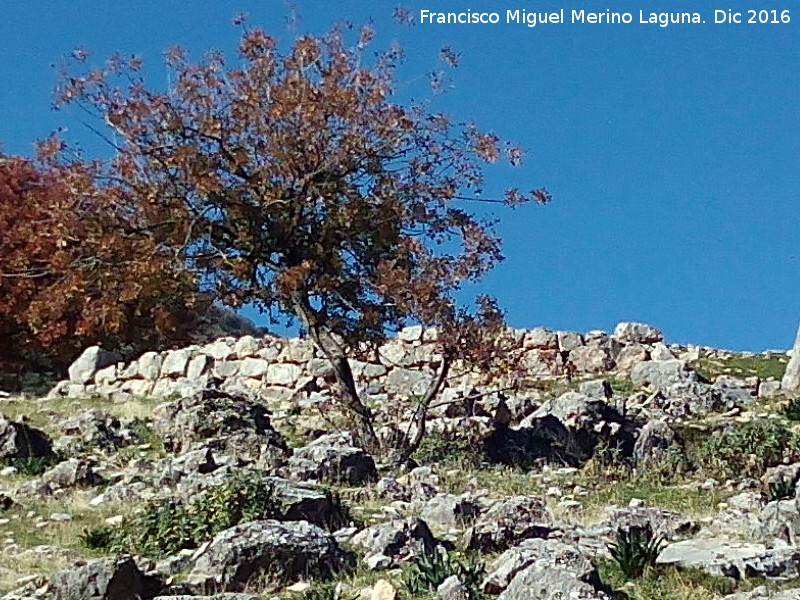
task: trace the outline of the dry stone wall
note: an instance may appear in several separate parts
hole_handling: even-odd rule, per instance
[[[212,384],[231,391],[253,390],[267,399],[288,400],[300,392],[324,392],[333,382],[331,367],[309,339],[245,336],[240,338],[221,338],[209,344],[159,352],[146,352],[133,362],[123,363],[116,354],[94,347],[88,348],[69,369],[69,379],[61,382],[51,391],[51,396],[82,397],[95,394],[119,401],[131,397],[158,397],[183,396]],[[652,359],[675,359],[674,351],[662,343],[662,333],[649,325],[637,323],[620,323],[611,335],[596,330],[585,334],[541,328],[508,331],[515,344],[508,358],[528,377],[550,377],[567,373],[599,373],[614,369],[629,371],[638,363]],[[352,360],[352,368],[358,384],[368,394],[420,394],[424,392],[439,363],[435,331],[416,326],[403,329],[367,360]],[[502,385],[501,376],[486,378],[467,373],[449,378],[446,386],[452,390],[479,385]]]

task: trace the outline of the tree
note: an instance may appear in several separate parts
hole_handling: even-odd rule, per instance
[[[0,372],[15,373],[42,365],[63,369],[83,347],[97,342],[114,349],[124,344],[161,345],[167,340],[186,342],[196,315],[205,313],[203,300],[196,297],[197,286],[191,273],[174,268],[174,256],[153,242],[152,238],[134,231],[131,221],[133,213],[114,196],[114,188],[97,186],[97,165],[78,160],[66,162],[60,159],[61,144],[52,138],[41,144],[38,160],[0,155],[0,340]]]
[[[218,52],[209,52],[201,62],[191,63],[181,48],[171,48],[165,55],[175,83],[164,92],[146,86],[139,59],[113,56],[102,70],[85,68],[86,54],[80,51],[61,81],[58,103],[75,103],[101,117],[112,130],[116,154],[107,169],[108,184],[142,211],[141,228],[174,251],[205,286],[232,307],[251,302],[270,314],[294,316],[333,365],[343,405],[354,415],[359,438],[367,446],[377,446],[372,414],[358,394],[348,358],[412,321],[437,328],[442,350],[440,369],[416,412],[417,433],[403,440],[406,455],[424,433],[424,415],[456,359],[486,360],[497,350],[483,342],[498,332],[503,320],[493,300],[481,298],[476,316],[457,307],[453,294],[464,282],[475,281],[502,259],[500,241],[490,223],[466,211],[466,202],[481,197],[482,166],[504,158],[517,165],[523,151],[471,125],[460,125],[419,105],[406,107],[391,101],[399,50],[384,51],[369,63],[366,52],[374,33],[368,26],[359,29],[353,47],[344,43],[348,27],[343,25],[320,37],[300,36],[284,54],[275,39],[258,28],[244,29],[234,67]],[[512,206],[531,199],[542,204],[550,199],[545,189],[525,194],[513,188],[493,201]]]

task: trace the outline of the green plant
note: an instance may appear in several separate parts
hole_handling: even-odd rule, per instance
[[[27,476],[38,476],[57,463],[57,458],[52,455],[47,456],[31,456],[21,457],[10,460],[8,464],[16,468],[19,474]]]
[[[315,582],[303,595],[304,600],[339,600],[339,595],[336,583],[334,582]]]
[[[785,427],[771,419],[758,419],[740,424],[735,424],[714,432],[693,451],[693,458],[697,466],[707,475],[718,478],[745,477],[761,477],[767,468],[779,465],[786,460],[797,460],[800,456],[800,437]]]
[[[439,432],[429,432],[423,439],[419,447],[413,454],[413,458],[421,464],[442,464],[478,467],[485,459],[481,447],[475,445],[471,440],[457,437]]]
[[[110,550],[114,546],[116,539],[116,532],[113,528],[106,526],[101,526],[89,529],[85,529],[79,536],[79,540],[84,547],[91,550]]]
[[[767,493],[769,502],[795,498],[797,479],[793,479],[779,479],[769,483]]]
[[[278,508],[274,498],[272,486],[265,477],[248,472],[235,475],[220,485],[209,489],[188,506],[174,500],[150,502],[125,525],[121,545],[143,554],[156,557],[172,554],[184,548],[193,548],[222,531],[240,523],[275,516]]]
[[[435,550],[419,557],[417,561],[404,575],[402,579],[402,586],[409,595],[418,595],[435,590],[448,578],[455,575],[467,589],[471,598],[477,598],[480,594],[479,587],[485,574],[485,564],[475,556],[471,556],[463,560],[452,559],[444,550]]]
[[[634,526],[616,531],[615,542],[608,545],[611,556],[618,565],[623,574],[629,579],[640,578],[646,569],[655,565],[656,560],[664,545],[663,537],[655,536],[651,526],[648,522],[645,526]]]
[[[791,398],[788,403],[784,409],[784,416],[789,420],[795,422],[800,420],[800,398]]]

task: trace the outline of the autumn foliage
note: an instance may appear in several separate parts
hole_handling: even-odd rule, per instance
[[[173,254],[131,228],[132,213],[115,198],[112,188],[97,186],[97,166],[79,161],[67,163],[56,160],[59,143],[51,139],[40,146],[40,161],[0,155],[0,340],[0,372],[19,372],[32,366],[61,368],[86,346],[97,342],[114,349],[129,343],[141,348],[163,343],[166,338],[179,339],[189,333],[184,325],[193,322],[187,316],[197,287],[189,274],[176,269]]]

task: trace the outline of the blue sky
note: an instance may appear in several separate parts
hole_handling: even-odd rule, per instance
[[[399,25],[390,18],[396,2],[301,2],[296,33],[321,33],[336,20],[373,21],[378,33],[376,48],[398,40],[408,55],[400,74],[399,98],[421,97],[425,72],[440,68],[437,51],[446,44],[460,54],[460,65],[448,74],[453,88],[431,100],[433,107],[519,143],[529,151],[523,168],[490,168],[487,189],[548,186],[555,199],[552,205],[497,212],[507,258],[476,290],[498,296],[513,326],[609,330],[620,320],[644,320],[661,328],[669,341],[750,350],[790,347],[800,318],[800,109],[800,9],[771,0],[763,8],[792,11],[790,24],[712,24],[714,4],[704,0],[670,2],[676,11],[698,11],[706,24],[659,26],[638,24],[639,10],[658,11],[663,2],[567,0],[562,2],[402,1],[417,17],[420,11],[497,11],[503,18],[507,9],[565,10],[569,22],[570,10],[632,12],[633,24],[463,25]],[[250,21],[287,40],[294,34],[285,28],[286,9],[282,1],[147,1],[120,3],[82,0],[21,2],[0,0],[0,140],[6,153],[31,154],[33,141],[62,126],[68,140],[81,141],[90,153],[105,151],[84,127],[77,111],[51,111],[54,63],[76,46],[88,48],[99,61],[115,50],[144,57],[154,86],[165,84],[160,52],[169,44],[182,44],[196,56],[207,48],[233,49],[239,33],[229,22],[237,12],[250,12]],[[732,0],[724,7],[743,12],[754,5]]]

